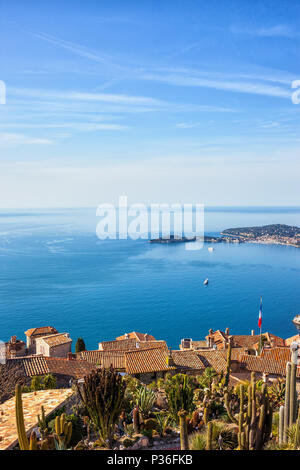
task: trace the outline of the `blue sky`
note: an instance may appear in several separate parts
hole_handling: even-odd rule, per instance
[[[83,1],[70,0],[46,2],[27,0],[0,0],[0,79],[6,83],[6,105],[0,105],[0,207],[19,207],[96,206],[102,202],[115,202],[119,195],[127,195],[130,202],[197,202],[212,205],[299,205],[299,182],[300,106],[291,102],[291,82],[300,78],[300,3],[296,1],[229,0],[201,1]]]

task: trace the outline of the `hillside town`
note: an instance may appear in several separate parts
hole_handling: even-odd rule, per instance
[[[78,392],[84,404],[84,392],[79,391],[98,377],[107,380],[109,374],[126,384],[131,398],[124,409],[120,406],[124,420],[119,426],[120,436],[112,438],[117,449],[132,448],[161,446],[162,436],[167,437],[167,445],[188,446],[188,436],[183,444],[183,431],[176,419],[181,405],[174,416],[172,429],[171,388],[183,379],[181,386],[189,389],[191,402],[184,416],[187,423],[188,434],[204,436],[209,430],[209,423],[219,426],[218,416],[225,412],[228,416],[225,421],[232,421],[231,430],[239,440],[245,438],[242,429],[238,427],[238,410],[244,399],[238,395],[246,388],[251,386],[262,394],[261,390],[276,402],[277,409],[272,410],[278,413],[285,405],[285,382],[291,379],[291,366],[294,374],[294,418],[300,395],[300,356],[298,352],[300,345],[300,321],[298,316],[294,320],[298,333],[288,338],[282,338],[267,331],[260,335],[253,330],[248,334],[241,335],[231,334],[229,327],[222,330],[209,330],[205,338],[195,340],[190,338],[181,339],[177,350],[169,348],[167,342],[148,333],[132,332],[123,334],[109,341],[100,341],[96,350],[86,350],[83,338],[79,338],[72,353],[72,339],[68,332],[60,332],[53,326],[39,326],[28,329],[25,333],[25,341],[14,336],[5,344],[5,361],[0,367],[0,449],[18,448],[21,444],[15,421],[15,402],[17,398],[17,390],[21,390],[19,400],[23,400],[23,407],[25,419],[25,434],[35,433],[33,439],[43,438],[39,416],[42,411],[46,425],[46,417],[67,406],[74,416],[78,413]],[[103,444],[84,435],[76,444],[87,448]],[[274,445],[288,445],[287,438],[282,437],[278,435],[270,439]],[[140,393],[149,394],[150,405],[146,412],[145,399]],[[166,421],[164,430],[157,432],[163,416]],[[139,424],[135,423],[134,410],[138,410]],[[232,396],[232,404],[228,405],[228,393]],[[95,423],[90,422],[91,426],[96,433]],[[262,444],[251,444],[261,449]],[[259,395],[258,402],[266,399]],[[80,416],[83,421],[91,418]]]

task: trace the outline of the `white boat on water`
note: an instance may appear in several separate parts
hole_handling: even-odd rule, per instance
[[[203,283],[204,285],[208,285],[209,280],[207,279],[205,279]]]
[[[215,251],[214,250],[214,248],[212,247],[208,247],[208,251],[211,252]]]

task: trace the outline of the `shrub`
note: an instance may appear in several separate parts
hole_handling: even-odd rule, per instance
[[[132,439],[127,437],[123,439],[122,444],[122,446],[123,444],[125,448],[131,447],[134,443],[135,442],[134,439]]]
[[[145,420],[144,425],[144,429],[149,430],[153,430],[158,428],[158,423],[156,419],[152,418],[149,418]]]
[[[31,385],[31,390],[34,391],[42,390],[43,389],[43,385],[41,377],[37,376],[35,376],[32,378]]]
[[[44,376],[44,381],[43,379],[44,384],[44,388],[47,389],[55,389],[57,386],[56,380],[54,376],[52,374],[48,374]]]

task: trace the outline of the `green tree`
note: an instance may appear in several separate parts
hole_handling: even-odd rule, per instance
[[[77,353],[83,351],[87,350],[86,349],[85,343],[83,339],[82,338],[78,338],[76,342],[75,348],[75,352]]]
[[[31,381],[31,390],[34,391],[42,390],[43,389],[43,385],[42,378],[38,376],[34,376]]]
[[[57,383],[55,378],[52,374],[48,374],[44,376],[44,388],[47,389],[55,389],[57,387]]]

